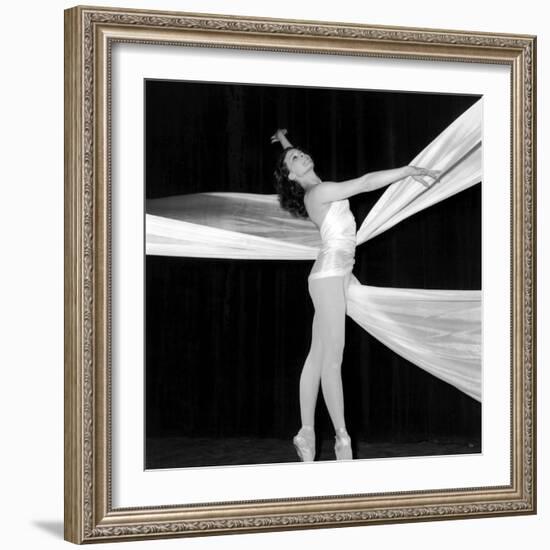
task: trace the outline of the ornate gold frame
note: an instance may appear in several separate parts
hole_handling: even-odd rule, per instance
[[[372,26],[351,24],[86,7],[75,7],[65,11],[65,514],[65,539],[76,543],[283,530],[536,513],[535,369],[536,331],[536,189],[535,112],[536,36]],[[109,102],[111,45],[116,41],[247,49],[506,64],[512,69],[512,164],[511,169],[512,201],[512,294],[512,436],[511,485],[502,487],[392,494],[233,503],[195,506],[189,505],[113,510],[110,495],[110,301]]]

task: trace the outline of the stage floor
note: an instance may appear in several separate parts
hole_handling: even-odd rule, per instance
[[[146,469],[197,467],[298,462],[292,441],[272,438],[213,438],[168,437],[164,438],[146,438]],[[474,454],[482,452],[480,441],[473,441],[441,438],[427,441],[410,442],[404,443],[355,441],[353,444],[354,458],[359,459],[452,455],[461,454]],[[317,442],[316,460],[334,460],[333,440],[325,439]]]

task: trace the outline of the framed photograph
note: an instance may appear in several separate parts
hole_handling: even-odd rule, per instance
[[[75,543],[116,541],[535,513],[536,175],[536,36],[104,8],[76,7],[65,11],[65,539]]]

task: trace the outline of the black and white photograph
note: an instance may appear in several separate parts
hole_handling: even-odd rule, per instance
[[[146,79],[144,83],[145,113],[145,194],[144,198],[145,310],[144,334],[145,358],[145,469],[157,469],[475,454],[482,453],[482,134],[483,96],[477,95],[417,92],[401,91]]]

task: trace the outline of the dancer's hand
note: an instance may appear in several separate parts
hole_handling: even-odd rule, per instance
[[[286,134],[287,134],[287,130],[285,129],[278,129],[275,133],[275,134],[271,136],[270,141],[271,139],[271,143],[281,142],[281,144],[283,139]]]
[[[411,170],[411,177],[422,184],[427,188],[429,188],[438,181],[441,176],[442,172],[441,170],[432,170],[420,167],[410,166]],[[427,177],[433,179],[431,183],[422,178]]]

